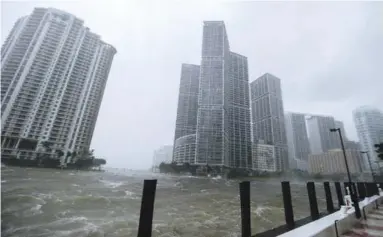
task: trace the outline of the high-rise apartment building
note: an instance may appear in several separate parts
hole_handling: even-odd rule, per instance
[[[200,66],[189,64],[182,64],[180,84],[179,93],[177,113],[174,143],[173,161],[179,163],[184,163],[195,164],[196,135],[197,119],[199,84]]]
[[[303,170],[307,170],[308,155],[310,154],[310,147],[307,133],[306,124],[305,114],[289,112],[285,113],[285,123],[287,139],[288,148],[289,156],[289,162],[290,168],[298,169]]]
[[[204,21],[201,66],[183,66],[181,80],[174,145],[173,160],[179,163],[189,163],[197,165],[236,168],[251,168],[252,164],[251,147],[251,131],[248,79],[248,66],[246,57],[230,51],[224,21]]]
[[[251,168],[252,158],[251,126],[249,91],[248,64],[246,57],[232,52],[230,52],[230,64],[229,81],[225,85],[225,96],[228,109],[226,112],[228,116],[228,124],[230,151],[229,167],[242,168]]]
[[[377,154],[376,155],[374,144],[377,144],[383,142],[383,138],[381,136],[383,129],[383,115],[382,111],[378,110],[378,109],[367,106],[363,106],[358,108],[353,111],[353,118],[357,132],[362,151],[368,151],[371,158],[371,163],[373,167],[377,167],[377,163],[378,159]],[[363,161],[363,169],[365,170],[369,169],[368,159],[365,155]]]
[[[201,63],[200,86],[197,121],[197,130],[196,164],[205,164],[221,166],[229,166],[230,145],[229,144],[229,117],[227,111],[228,102],[225,96],[225,86],[229,79],[229,70],[230,52],[228,39],[224,22],[220,21],[205,21],[203,28],[202,56]]]
[[[311,154],[318,154],[326,152],[332,149],[336,149],[341,147],[339,133],[331,132],[330,129],[337,128],[334,117],[329,116],[313,115],[309,115],[306,117],[306,121],[310,146]]]
[[[276,167],[276,171],[282,171],[288,169],[288,152],[284,117],[284,113],[282,96],[281,83],[280,79],[268,73],[267,73],[250,83],[251,95],[252,121],[253,125],[253,139],[254,143],[258,143],[259,140],[263,140],[266,144],[275,145]]]
[[[81,152],[89,149],[105,86],[113,58],[116,52],[115,48],[103,42],[98,35],[90,32],[88,28],[83,26],[83,21],[72,15],[56,9],[48,8],[35,8],[31,15],[20,18],[13,27],[1,50],[1,102],[2,156],[14,156],[18,158],[34,159],[44,143],[51,145],[43,152],[54,155],[58,150],[65,152]],[[61,156],[61,165],[71,162],[70,157]]]

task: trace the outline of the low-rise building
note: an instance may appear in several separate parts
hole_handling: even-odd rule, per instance
[[[309,173],[314,174],[318,174],[318,173],[327,175],[334,174],[347,174],[343,151],[340,149],[334,149],[327,152],[319,154],[313,154],[309,155],[309,162],[308,167]],[[361,168],[362,157],[359,151],[354,149],[346,149],[346,155],[350,173],[360,173],[362,169]]]

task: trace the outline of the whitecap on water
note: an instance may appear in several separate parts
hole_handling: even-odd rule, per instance
[[[255,210],[254,211],[254,212],[257,216],[261,216],[264,212],[265,211],[267,210],[271,210],[271,208],[266,206],[257,206]]]
[[[4,180],[1,180],[1,183],[6,183],[8,181]]]
[[[211,179],[215,180],[219,180],[223,178],[219,175],[216,176]]]
[[[104,180],[98,180],[105,185],[105,186],[113,188],[116,188],[124,184],[121,182],[115,182]]]

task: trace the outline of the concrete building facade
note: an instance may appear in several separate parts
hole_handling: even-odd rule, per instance
[[[36,159],[36,152],[41,152],[44,142],[50,146],[42,152],[53,155],[59,150],[65,153],[88,151],[91,141],[108,76],[114,56],[116,52],[115,48],[101,40],[99,36],[93,33],[83,25],[83,21],[68,13],[52,8],[35,8],[31,15],[20,18],[14,26],[2,47],[1,54],[1,103],[2,155],[25,159]],[[72,162],[71,157],[62,156],[61,165]]]
[[[347,174],[344,158],[343,151],[340,149],[335,149],[327,151],[321,154],[309,154],[309,173],[314,174],[322,174],[326,175],[337,174]],[[361,154],[359,151],[347,149],[346,151],[346,155],[350,173],[358,174],[362,171],[361,164]]]
[[[281,85],[280,79],[268,73],[267,73],[250,83],[251,97],[251,105],[253,129],[253,142],[258,144],[261,139],[266,143],[264,144],[274,145],[275,149],[276,163],[276,169],[279,171],[287,170],[289,168],[288,153],[283,105]]]

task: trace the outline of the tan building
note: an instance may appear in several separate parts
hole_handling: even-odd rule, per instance
[[[332,174],[347,173],[345,164],[344,159],[343,151],[340,149],[334,149],[327,152],[319,154],[313,154],[309,155],[309,166],[308,164],[309,173],[316,174],[316,173],[327,174]],[[351,173],[361,173],[361,166],[362,158],[360,152],[356,150],[350,149],[346,149],[346,155],[350,172]]]

